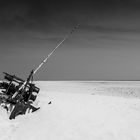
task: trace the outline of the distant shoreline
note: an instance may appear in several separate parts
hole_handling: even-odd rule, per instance
[[[53,81],[51,82],[56,81],[60,82],[58,81],[63,82],[140,82],[140,80],[33,80],[36,81],[41,81],[39,82],[43,81],[41,82],[46,81],[50,81],[48,82]]]

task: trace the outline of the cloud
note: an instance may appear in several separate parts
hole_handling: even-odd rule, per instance
[[[95,32],[110,33],[140,33],[140,28],[126,27],[128,26],[124,27],[123,26],[121,27],[116,27],[112,25],[112,27],[100,25],[90,25],[86,24],[88,25],[83,25],[84,30]]]

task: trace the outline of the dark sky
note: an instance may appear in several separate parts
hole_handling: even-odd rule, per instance
[[[71,30],[75,25],[80,24],[80,28],[69,37],[60,47],[44,66],[36,73],[35,78],[37,80],[140,80],[140,0],[96,0],[91,2],[87,0],[83,2],[78,0],[73,1],[61,0],[37,0],[39,1],[31,0],[19,0],[15,1],[11,0],[0,1],[0,73],[2,79],[2,71],[17,75],[23,78],[26,78],[31,70],[36,68],[40,63],[51,51]]]

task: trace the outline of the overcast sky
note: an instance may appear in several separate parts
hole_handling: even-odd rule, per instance
[[[26,78],[31,70],[36,68],[41,62],[51,51],[71,30],[75,25],[80,24],[80,28],[76,31],[66,40],[49,60],[35,75],[35,80],[140,80],[140,0],[95,0],[91,2],[87,0],[83,2],[79,0],[75,1],[50,0],[37,0],[39,1],[31,0],[20,0],[15,1],[11,0],[0,1],[0,77],[3,78],[2,72],[7,72],[21,77],[22,78]]]

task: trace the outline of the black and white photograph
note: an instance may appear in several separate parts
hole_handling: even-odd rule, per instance
[[[140,47],[140,0],[45,0],[1,0],[0,3],[0,140],[93,140],[140,140]]]

